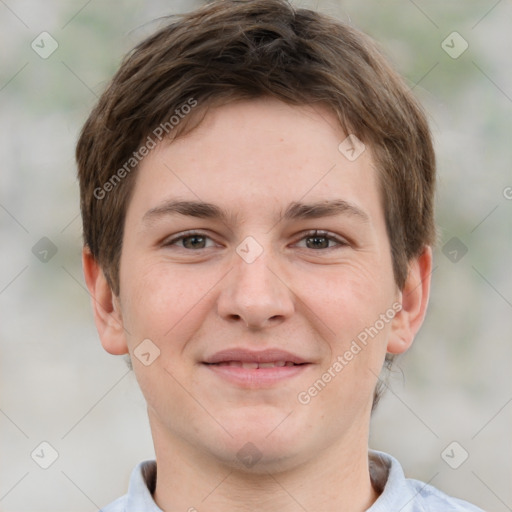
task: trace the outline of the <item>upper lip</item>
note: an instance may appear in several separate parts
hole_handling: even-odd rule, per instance
[[[308,363],[308,361],[292,353],[275,348],[272,348],[261,351],[255,351],[239,348],[233,348],[220,351],[207,358],[204,363],[209,364],[213,364],[222,362],[237,361],[244,363],[254,362],[263,363],[268,363],[280,361],[291,362],[298,364]]]

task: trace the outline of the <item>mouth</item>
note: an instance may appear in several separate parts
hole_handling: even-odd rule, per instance
[[[301,374],[313,364],[296,355],[277,349],[272,349],[256,352],[243,349],[228,349],[215,354],[204,361],[203,366],[218,378],[232,385],[248,389],[269,388]]]
[[[234,367],[248,369],[257,369],[276,368],[298,366],[309,363],[295,363],[292,361],[282,361],[260,362],[254,361],[250,362],[236,361],[222,361],[224,362],[212,363],[204,363],[209,365],[220,366],[218,367],[225,366]]]

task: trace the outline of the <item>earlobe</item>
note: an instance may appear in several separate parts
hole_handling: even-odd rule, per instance
[[[82,254],[82,260],[84,275],[87,287],[91,296],[93,312],[96,326],[100,337],[101,342],[105,350],[110,353],[116,355],[126,354],[128,351],[122,317],[116,296],[113,293],[101,268],[88,247],[84,247]]]
[[[399,298],[401,300],[402,308],[393,319],[392,328],[389,339],[387,348],[387,352],[394,354],[399,354],[405,352],[411,345],[425,318],[429,297],[432,266],[432,247],[426,246],[420,255],[409,262],[409,272],[404,286]]]

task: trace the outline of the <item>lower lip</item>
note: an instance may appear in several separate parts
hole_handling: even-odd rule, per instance
[[[253,369],[233,366],[208,364],[203,364],[206,368],[222,378],[234,384],[242,387],[251,388],[268,387],[299,375],[305,371],[311,364],[306,364],[291,366],[264,368]]]

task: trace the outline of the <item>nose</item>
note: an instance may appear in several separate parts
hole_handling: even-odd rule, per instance
[[[285,281],[284,272],[280,271],[278,266],[265,250],[252,264],[235,255],[235,267],[227,276],[218,298],[217,311],[220,317],[232,323],[239,323],[251,329],[260,329],[281,323],[291,316],[294,311],[294,294]]]

